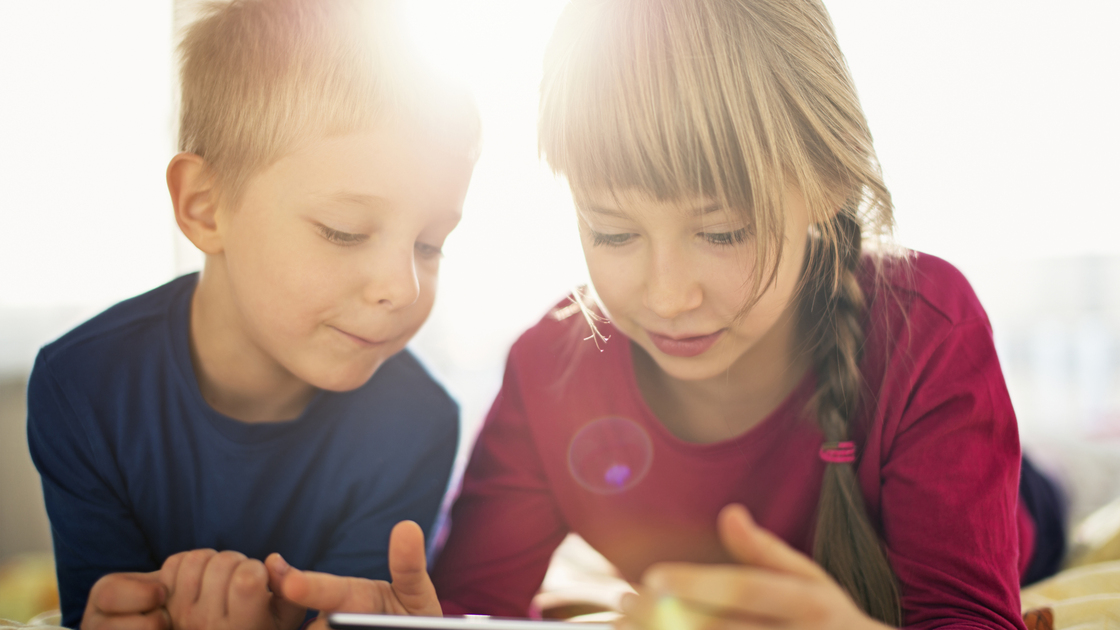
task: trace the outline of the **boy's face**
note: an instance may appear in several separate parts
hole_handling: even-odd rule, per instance
[[[392,118],[371,131],[313,141],[274,163],[249,180],[237,209],[217,211],[216,222],[222,241],[223,272],[227,279],[230,320],[265,362],[273,362],[305,383],[327,390],[344,391],[362,386],[385,360],[402,349],[424,322],[433,304],[442,245],[458,221],[474,163],[464,155],[453,155],[428,142],[411,126]]]

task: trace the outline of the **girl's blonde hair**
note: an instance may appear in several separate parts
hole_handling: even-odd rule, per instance
[[[573,0],[562,16],[546,52],[539,125],[540,148],[554,171],[567,177],[574,193],[635,188],[662,200],[709,198],[741,213],[755,234],[756,275],[751,281],[755,298],[771,284],[782,256],[785,225],[783,199],[789,186],[796,187],[805,199],[813,226],[799,296],[802,323],[819,382],[810,407],[828,443],[848,441],[863,387],[859,369],[866,299],[857,279],[864,242],[881,243],[889,237],[893,221],[891,198],[882,180],[869,131],[826,10],[818,0]],[[897,582],[866,510],[852,464],[828,464],[822,484],[813,555],[869,615],[895,625],[902,623]]]
[[[234,0],[202,4],[200,17],[188,26],[179,47],[181,100],[178,150],[195,153],[206,159],[222,195],[235,205],[247,178],[310,139],[363,131],[390,117],[403,117],[452,150],[476,157],[480,126],[473,101],[466,90],[442,79],[423,64],[404,39],[391,0]]]

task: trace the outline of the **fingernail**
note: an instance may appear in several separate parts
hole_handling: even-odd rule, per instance
[[[289,572],[291,568],[290,566],[282,556],[282,555],[276,552],[277,564],[277,568],[280,575],[282,576]]]

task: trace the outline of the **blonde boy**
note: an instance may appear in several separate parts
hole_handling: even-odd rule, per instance
[[[41,350],[29,387],[29,441],[51,517],[65,626],[92,628],[296,628],[306,611],[271,595],[262,558],[277,551],[297,566],[369,578],[386,578],[389,528],[405,519],[430,529],[446,485],[457,442],[457,406],[404,348],[431,311],[443,241],[458,222],[475,155],[479,127],[470,98],[432,78],[399,42],[386,6],[366,0],[239,0],[212,7],[189,28],[182,46],[180,151],[167,168],[167,182],[179,228],[205,255],[204,269],[114,306]]]

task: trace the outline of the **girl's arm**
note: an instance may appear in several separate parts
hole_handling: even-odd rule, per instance
[[[891,385],[907,396],[888,395],[891,399],[906,402],[896,434],[884,436],[878,506],[888,557],[902,587],[902,603],[908,627],[942,627],[953,623],[990,628],[1022,628],[1019,597],[1019,573],[1018,478],[1021,459],[1016,422],[986,319],[980,316],[954,323],[941,340],[916,356],[916,369]]]
[[[446,614],[484,614],[519,617],[528,615],[531,600],[542,582],[553,553],[567,533],[568,529],[555,502],[531,436],[519,379],[518,356],[521,345],[516,343],[510,354],[502,387],[488,415],[466,471],[461,492],[451,513],[451,529],[447,543],[433,569],[433,578]]]

